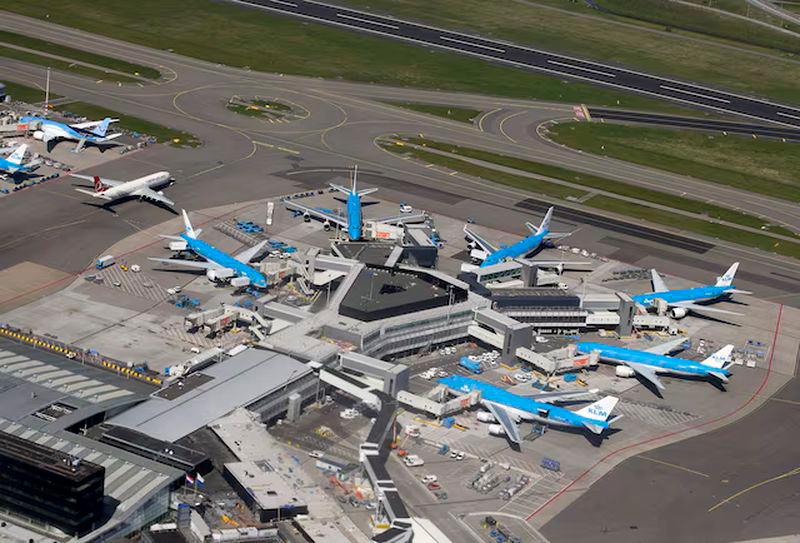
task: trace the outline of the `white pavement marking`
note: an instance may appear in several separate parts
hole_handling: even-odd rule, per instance
[[[663,85],[659,85],[659,88],[670,91],[677,92],[685,94],[715,101],[729,104],[731,101],[724,99],[694,92],[681,89],[674,87]]]
[[[616,76],[615,74],[598,70],[575,65],[565,63],[557,61],[551,60],[546,61],[551,64],[563,67],[580,70],[605,76],[615,78]]]
[[[501,53],[507,52],[503,49],[493,47],[470,42],[444,36],[440,36],[439,38],[444,41],[452,42],[479,48],[493,51]]]
[[[294,3],[281,0],[268,0],[271,2],[296,8],[298,5]]]
[[[776,112],[777,115],[784,117],[800,120],[800,116],[796,116],[794,115],[788,114],[781,112]]]
[[[400,26],[393,25],[371,20],[356,17],[341,13],[337,13],[337,17],[352,20],[363,23],[370,24],[387,28],[398,30]]]

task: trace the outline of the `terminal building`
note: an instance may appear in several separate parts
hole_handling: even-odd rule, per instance
[[[105,470],[102,466],[84,461],[65,453],[27,440],[12,434],[0,433],[0,506],[23,517],[29,517],[31,521],[53,526],[72,536],[80,536],[96,528],[103,515],[103,494]]]

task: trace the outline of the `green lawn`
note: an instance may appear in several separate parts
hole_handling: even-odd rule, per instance
[[[0,81],[6,88],[6,93],[12,97],[12,99],[24,102],[31,104],[35,103],[44,102],[45,94],[44,90],[23,85],[8,81]],[[60,98],[60,96],[50,92],[50,98],[53,99]]]
[[[139,118],[126,115],[98,106],[81,102],[74,102],[61,106],[57,106],[56,109],[63,112],[68,112],[95,120],[107,117],[119,118],[119,122],[114,125],[130,130],[155,137],[160,142],[167,142],[180,147],[197,147],[201,143],[191,134],[177,130]]]
[[[278,117],[273,113],[286,113],[291,111],[291,107],[280,102],[274,101],[269,101],[261,99],[253,99],[255,100],[243,101],[248,103],[233,103],[229,102],[226,106],[228,110],[242,115],[259,118],[264,117],[271,118]]]
[[[766,224],[761,218],[740,211],[687,198],[681,196],[577,171],[562,167],[518,158],[482,150],[470,148],[419,138],[407,138],[407,141],[439,150],[536,174],[563,180],[583,186],[670,207],[753,228],[760,229],[764,227],[771,232],[792,237],[798,235],[784,227]]]
[[[688,130],[677,130],[605,123],[566,123],[552,126],[549,135],[554,141],[589,152],[691,176],[700,179],[782,199],[800,202],[800,145],[767,139],[753,139],[745,136],[712,134]]]
[[[0,57],[8,58],[58,70],[78,74],[96,80],[100,80],[127,83],[136,82],[134,78],[114,73],[108,73],[101,70],[61,60],[7,47],[0,45]],[[42,73],[43,82],[45,78],[45,71],[43,68]]]
[[[178,53],[232,66],[248,66],[254,70],[394,85],[479,93],[498,96],[606,106],[619,105],[627,108],[666,111],[686,111],[679,106],[644,97],[494,64],[448,52],[423,48],[390,40],[281,16],[231,3],[208,0],[143,0],[136,2],[113,0],[93,3],[89,10],[84,0],[5,0],[3,9],[158,49],[170,49]]]
[[[779,240],[768,236],[741,230],[736,228],[678,215],[668,212],[600,195],[596,195],[585,202],[584,205],[627,216],[641,219],[686,231],[692,232],[738,244],[758,248],[762,250],[796,258],[800,258],[800,244]]]
[[[798,40],[782,42],[785,47],[768,57],[760,54],[747,44],[742,51],[726,47],[717,39],[700,37],[700,42],[634,25],[620,25],[618,20],[611,20],[588,8],[577,11],[583,0],[574,3],[564,0],[563,5],[572,4],[572,9],[552,9],[553,0],[544,8],[534,2],[464,0],[338,0],[347,5],[448,28],[470,32],[532,46],[625,65],[651,73],[710,84],[738,92],[765,96],[781,102],[800,103],[800,66],[782,57],[782,50],[800,51]],[[688,21],[695,21],[698,28],[712,26],[692,7],[674,8],[675,17]],[[635,5],[649,13],[663,3],[658,0],[608,0],[610,5]],[[716,21],[714,28],[724,27],[732,38],[742,33],[753,36],[755,29],[742,30],[733,22]],[[662,9],[657,17],[666,17],[666,10]],[[600,5],[605,5],[607,0],[599,0]],[[776,33],[776,40],[784,37]]]
[[[392,153],[409,155],[416,159],[464,173],[473,176],[510,186],[558,198],[579,198],[588,194],[588,192],[555,183],[507,173],[498,171],[494,169],[473,164],[457,159],[406,146],[402,146],[392,143],[385,143],[381,146]]]
[[[732,242],[800,259],[800,244],[779,240],[769,236],[745,231],[738,228],[711,222],[602,195],[594,195],[581,204],[587,206],[638,219],[643,219],[651,222]],[[402,146],[390,143],[384,143],[383,148],[400,155],[405,155],[432,164],[444,167],[501,184],[560,198],[570,197],[578,198],[587,194],[564,186],[526,177],[509,174],[453,158],[407,146]]]
[[[792,53],[800,53],[800,40],[789,35],[740,19],[697,7],[678,4],[669,0],[600,0],[599,4],[610,13],[657,24],[670,29],[682,29],[749,44]],[[747,8],[746,0],[728,0],[723,2],[710,2],[713,7],[742,15],[757,14],[752,18],[785,27],[797,32],[800,27],[786,23],[754,7]],[[693,2],[708,7],[708,0]]]
[[[483,111],[474,109],[449,106],[415,103],[405,102],[385,101],[387,104],[423,113],[471,124]]]
[[[161,75],[159,71],[153,68],[137,64],[95,53],[73,48],[28,36],[0,30],[0,42],[14,45],[95,65],[125,73],[150,79],[158,79]]]

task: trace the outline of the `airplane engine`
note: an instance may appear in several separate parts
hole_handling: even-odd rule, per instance
[[[617,377],[630,378],[635,376],[635,371],[631,368],[627,366],[623,365],[617,365],[615,369],[615,374]]]
[[[503,425],[497,424],[492,424],[488,426],[488,433],[491,435],[500,436],[504,436],[506,435],[505,431],[502,426]]]
[[[306,213],[303,216],[304,223],[305,222],[309,222],[311,221],[311,217],[310,214]]]
[[[44,132],[40,130],[36,130],[33,134],[34,139],[41,141],[43,140],[44,136]]]
[[[331,225],[329,221],[326,221],[323,223],[323,227],[325,231],[330,231],[331,227]]]
[[[489,423],[493,423],[496,422],[496,419],[491,413],[482,411],[477,413],[477,420],[481,422]]]
[[[163,195],[164,194],[163,191],[157,191],[158,196],[159,195]]]
[[[687,309],[678,307],[679,308],[674,308],[669,311],[669,315],[674,319],[681,319],[685,317],[687,315],[688,311]]]

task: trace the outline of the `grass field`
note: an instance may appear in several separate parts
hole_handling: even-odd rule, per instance
[[[8,81],[0,81],[6,88],[6,93],[12,97],[12,99],[32,104],[35,103],[43,102],[45,95],[44,90],[23,85]],[[60,96],[50,92],[50,98],[53,99],[60,98]]]
[[[597,105],[618,105],[630,108],[665,111],[686,111],[679,106],[656,100],[512,68],[494,65],[480,60],[442,51],[436,51],[331,27],[278,16],[267,12],[210,0],[142,0],[138,2],[111,0],[92,3],[92,9],[86,9],[84,0],[5,0],[3,9],[158,49],[170,49],[178,53],[232,66],[248,66],[254,70],[424,88],[470,92],[509,97]]]
[[[581,172],[558,166],[551,165],[472,148],[463,147],[431,140],[416,138],[406,138],[409,142],[439,150],[548,177],[559,179],[586,187],[665,206],[756,229],[763,228],[773,233],[791,237],[798,237],[794,232],[783,227],[767,224],[758,217],[725,207],[706,203],[672,194]]]
[[[114,73],[109,73],[93,68],[20,50],[0,45],[0,57],[4,57],[58,70],[84,76],[92,79],[125,83],[136,82],[134,78]],[[45,70],[42,68],[42,81],[45,77]]]
[[[87,63],[136,76],[140,76],[150,79],[156,79],[160,78],[160,72],[156,69],[95,53],[73,48],[32,37],[0,30],[0,42],[18,46]]]
[[[387,104],[415,111],[462,122],[472,124],[473,120],[480,115],[483,111],[467,108],[427,104],[404,102],[385,101]]]
[[[582,205],[683,230],[689,232],[696,233],[743,245],[757,248],[795,258],[800,258],[800,244],[781,240],[765,235],[742,230],[738,228],[711,222],[602,195],[595,195],[584,201]],[[491,168],[482,167],[465,161],[415,148],[385,143],[382,148],[397,154],[409,156],[421,161],[451,169],[497,183],[559,198],[569,197],[578,198],[587,194],[568,187],[530,178],[508,174]],[[572,193],[565,193],[572,189]]]
[[[786,200],[800,202],[800,146],[795,143],[784,143],[776,140],[758,139],[735,135],[709,134],[703,132],[593,123],[565,123],[551,127],[549,135],[553,140],[574,148],[694,177],[700,179]]]
[[[634,25],[619,25],[617,21],[600,16],[584,16],[596,14],[596,10],[585,9],[581,12],[537,6],[534,2],[487,2],[483,0],[438,0],[434,3],[424,0],[339,0],[350,6],[416,20],[439,26],[470,32],[533,46],[621,64],[661,75],[708,83],[735,91],[769,97],[782,102],[800,103],[800,90],[796,83],[800,78],[800,66],[781,57],[779,51],[769,57],[758,54],[754,50],[724,48],[718,39],[704,39],[699,42],[665,32],[657,32]],[[695,8],[689,7],[676,12],[676,17],[693,20]],[[656,0],[617,0],[622,4],[657,4]],[[734,37],[739,30],[731,27],[730,34]],[[793,46],[800,50],[800,43]]]
[[[791,53],[800,53],[800,40],[791,36],[739,18],[723,15],[700,7],[709,5],[708,0],[696,1],[697,7],[678,4],[669,0],[601,0],[599,5],[613,14],[658,24],[671,29],[677,28]],[[751,18],[796,31],[800,30],[796,25],[782,23],[779,19],[751,6],[748,10],[746,0],[729,0],[722,2],[710,2],[713,7],[741,15],[757,14]]]
[[[56,107],[58,111],[68,112],[95,120],[107,117],[118,118],[119,122],[114,125],[130,130],[155,137],[160,142],[166,142],[179,147],[197,147],[201,143],[191,134],[138,118],[126,115],[96,105],[80,102],[75,102]]]
[[[795,32],[800,32],[798,25],[792,24],[766,11],[749,4],[747,0],[687,0],[692,3],[705,6],[743,16],[753,20],[765,22],[774,26],[782,27]],[[782,6],[791,11],[790,4]]]
[[[598,195],[587,200],[584,205],[623,215],[642,219],[659,224],[723,240],[737,244],[758,248],[762,250],[796,258],[800,258],[800,244],[780,240],[767,236],[684,216],[604,196]]]

